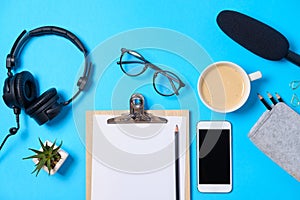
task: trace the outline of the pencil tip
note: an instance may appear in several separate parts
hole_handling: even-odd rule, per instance
[[[175,129],[175,133],[177,133],[179,130],[178,125],[176,125]]]
[[[257,95],[259,98],[260,99],[262,99],[262,97],[258,92]]]

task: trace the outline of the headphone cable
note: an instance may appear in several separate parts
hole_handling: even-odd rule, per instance
[[[9,134],[7,134],[0,146],[0,152],[2,148],[6,142],[9,137],[15,135],[18,131],[20,127],[20,122],[19,118],[20,112],[21,111],[20,108],[14,108],[14,113],[16,116],[16,121],[17,127],[13,127],[9,129]]]

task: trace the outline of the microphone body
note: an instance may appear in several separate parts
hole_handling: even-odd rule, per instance
[[[295,64],[300,66],[300,56],[297,54],[289,50],[290,45],[287,39],[279,32],[273,28],[259,21],[244,14],[235,11],[229,10],[224,10],[219,13],[217,17],[217,23],[223,32],[236,42],[253,53],[268,60],[272,60],[276,61],[285,58]]]

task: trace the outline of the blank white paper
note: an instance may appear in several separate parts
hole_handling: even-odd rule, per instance
[[[186,144],[186,117],[168,116],[168,124],[128,124],[124,125],[112,124],[107,124],[107,119],[114,117],[110,115],[94,115],[93,122],[92,182],[91,193],[92,200],[175,200],[175,143],[174,133],[175,125],[179,125],[180,147],[180,193],[181,199],[184,199],[185,193],[185,163],[186,159],[185,152],[189,145]]]

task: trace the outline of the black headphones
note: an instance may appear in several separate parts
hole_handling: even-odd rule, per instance
[[[34,29],[28,32],[25,30],[20,34],[14,43],[11,50],[6,59],[7,77],[4,83],[3,92],[3,100],[8,107],[13,109],[16,116],[17,127],[10,128],[9,133],[2,142],[0,149],[1,150],[8,137],[16,134],[20,127],[19,120],[21,109],[24,109],[26,114],[35,119],[38,124],[41,125],[54,118],[60,113],[63,107],[71,103],[80,93],[85,87],[88,81],[92,65],[87,59],[88,51],[78,37],[69,31],[59,27],[51,26],[45,26]],[[18,66],[18,62],[19,56],[23,48],[31,38],[46,35],[54,35],[66,38],[74,44],[84,55],[85,62],[83,75],[79,79],[77,83],[78,90],[68,101],[61,101],[56,89],[52,88],[48,90],[39,96],[37,90],[37,84],[32,74],[27,71],[23,71],[14,75],[13,76],[12,69]]]

